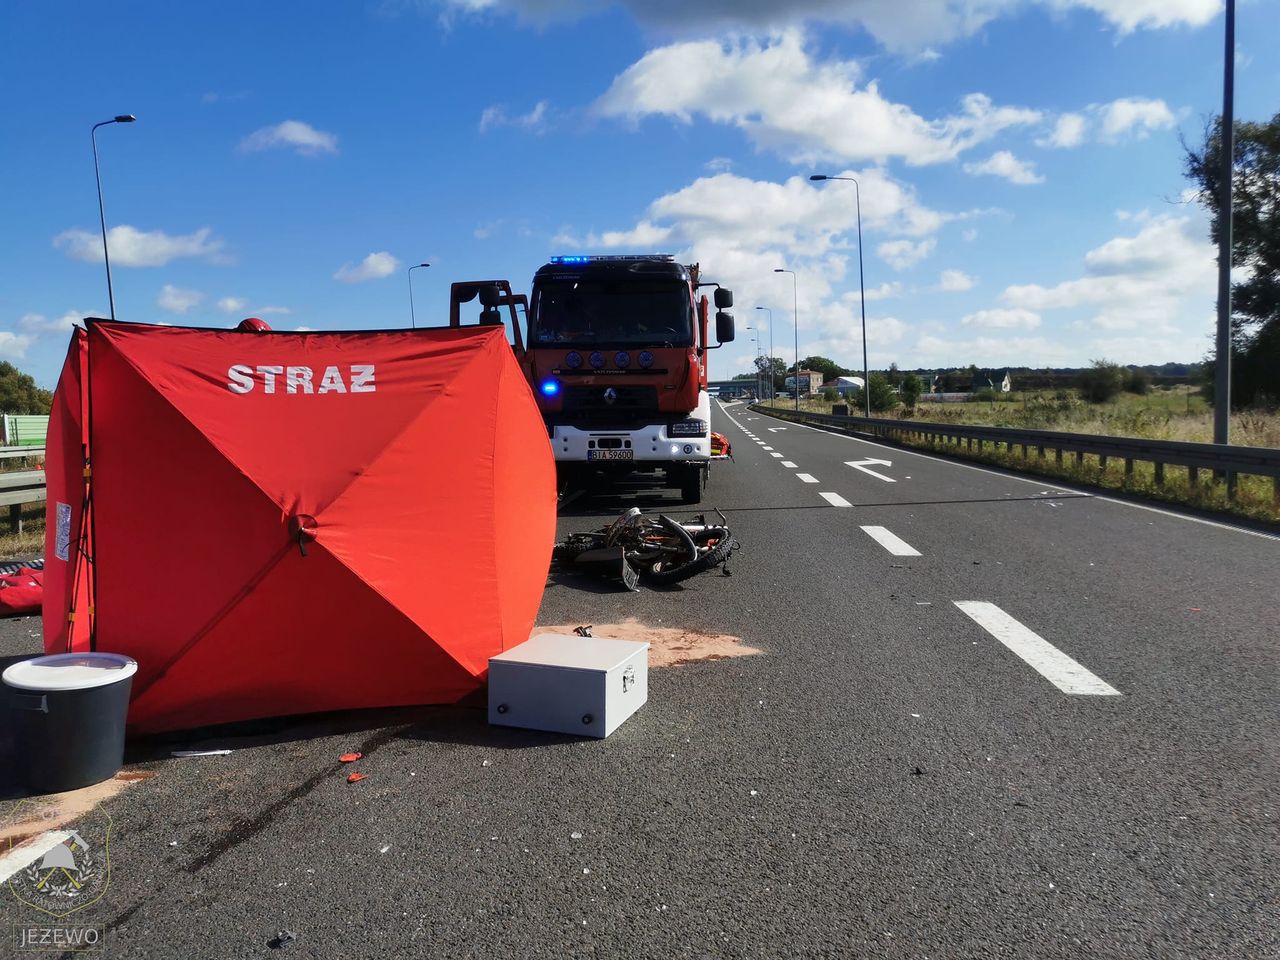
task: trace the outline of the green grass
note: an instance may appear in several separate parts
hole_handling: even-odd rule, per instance
[[[0,527],[4,532],[0,534],[0,561],[27,560],[44,556],[45,506],[42,502],[23,505],[23,532],[19,534],[9,532],[7,508],[0,510]]]

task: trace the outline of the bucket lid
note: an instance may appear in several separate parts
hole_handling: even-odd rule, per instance
[[[137,663],[129,657],[108,653],[72,653],[38,657],[13,664],[2,673],[3,683],[14,688],[37,691],[62,691],[87,689],[111,684],[133,676],[137,669]]]

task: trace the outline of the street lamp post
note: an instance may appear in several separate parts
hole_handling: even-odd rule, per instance
[[[95,124],[91,129],[91,141],[92,145],[102,234],[104,251],[104,260],[108,289],[110,315],[111,319],[115,320],[113,290],[110,268],[104,207],[96,142],[96,130],[102,126],[118,123],[133,123],[137,118],[133,115],[119,115],[109,120]]]
[[[864,365],[864,386],[865,414],[869,419],[871,414],[866,332],[865,297],[865,288],[863,276],[863,249],[860,216],[860,186],[857,180],[852,177],[831,176],[814,174],[809,177],[810,181],[843,180],[855,183],[855,194],[859,260],[859,274],[862,324],[862,342]]]
[[[795,388],[794,407],[798,412],[799,398],[799,378],[798,337],[798,280],[794,271],[781,268],[775,268],[774,273],[788,273],[792,275],[793,281],[793,320],[795,360],[795,375],[794,382]]]
[[[769,399],[773,399],[774,390],[773,371],[772,362],[773,358],[772,321],[772,312],[771,308],[756,305],[755,310],[764,310],[768,312],[768,320],[770,337],[769,340],[769,367],[768,380],[769,386],[768,391],[769,395]]]
[[[411,307],[411,327],[416,329],[416,317],[414,311],[414,306],[412,282],[412,270],[420,268],[426,268],[431,265],[425,262],[410,267],[407,272],[408,278],[409,292]]]

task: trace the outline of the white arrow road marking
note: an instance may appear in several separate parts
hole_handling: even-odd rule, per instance
[[[841,496],[832,492],[821,492],[818,494],[834,507],[852,507],[851,503]]]
[[[894,556],[921,556],[919,552],[883,526],[862,526],[861,529],[875,540]]]
[[[775,458],[782,458],[783,454],[777,452],[773,452],[772,451],[771,456]]]
[[[797,464],[790,461],[784,460],[782,463],[783,466],[789,469],[797,469]]]
[[[788,429],[785,427],[776,427],[774,428],[767,428],[769,432],[775,432],[782,431]]]
[[[46,831],[32,840],[14,847],[0,857],[0,883],[6,882],[14,875],[28,866],[60,844],[71,838],[71,834],[64,831]]]
[[[1120,692],[992,603],[981,601],[953,601],[963,612],[1062,691],[1068,694],[1118,696]]]
[[[796,476],[805,483],[818,483],[819,481],[811,475],[806,473],[797,473]]]
[[[846,465],[850,466],[862,472],[887,482],[897,482],[892,478],[884,475],[868,468],[871,465],[882,465],[887,467],[892,465],[891,461],[873,458],[860,461],[846,461]]]

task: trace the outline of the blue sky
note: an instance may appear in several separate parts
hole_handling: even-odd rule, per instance
[[[785,358],[793,356],[792,280],[774,267],[797,271],[799,350],[861,365],[854,184],[808,182],[811,172],[859,178],[871,366],[1081,365],[1098,356],[1137,364],[1200,359],[1213,323],[1216,266],[1203,212],[1184,198],[1179,133],[1194,143],[1221,101],[1222,15],[1219,0],[616,0],[373,0],[363,3],[87,4],[48,1],[0,8],[6,123],[1,139],[0,355],[52,386],[74,320],[108,312],[88,129],[120,112],[139,120],[97,132],[119,319],[222,327],[256,314],[280,329],[386,328],[409,324],[408,265],[431,262],[412,279],[419,323],[445,323],[450,281],[507,277],[522,291],[549,254],[671,251],[736,291],[739,341],[716,357],[716,377],[749,369],[757,331]],[[1280,20],[1269,3],[1242,0],[1237,13],[1237,117],[1268,119],[1280,105]]]

